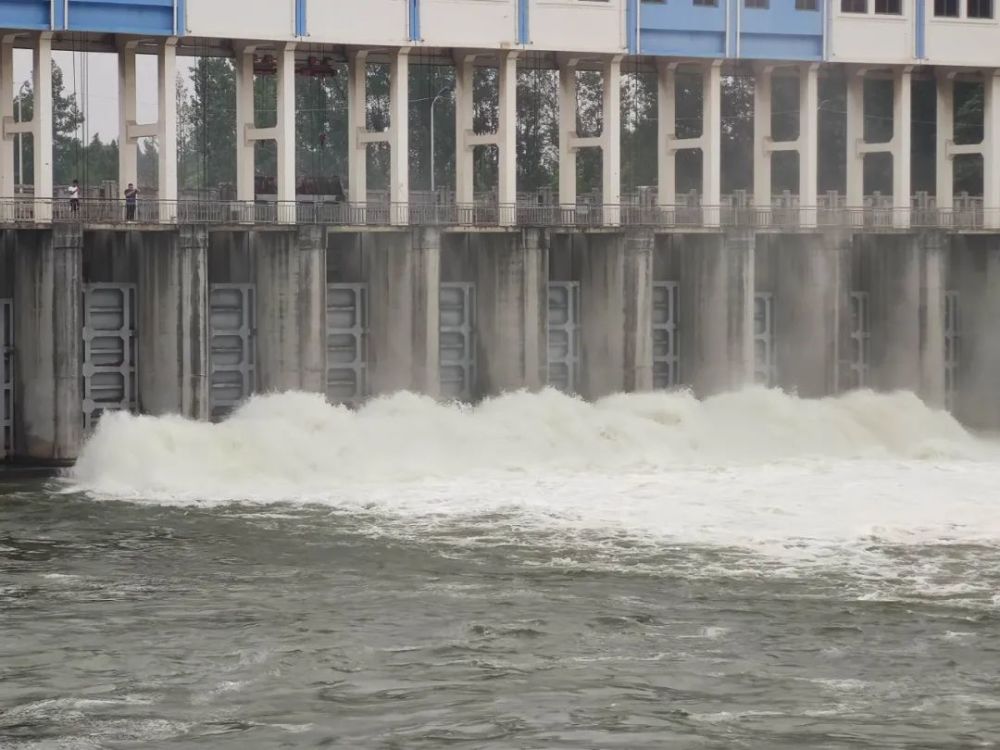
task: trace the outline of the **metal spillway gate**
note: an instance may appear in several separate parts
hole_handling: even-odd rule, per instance
[[[467,402],[473,399],[476,377],[475,327],[475,284],[462,282],[458,283],[443,283],[440,287],[440,372],[441,394],[446,398]]]
[[[256,382],[255,361],[255,290],[253,285],[239,284],[217,284],[210,287],[210,408],[213,419],[222,418],[253,394]]]
[[[327,396],[332,403],[359,405],[368,394],[367,379],[367,347],[368,325],[367,284],[330,284],[328,289],[326,319],[327,327]]]
[[[0,396],[0,428],[2,428],[2,443],[0,443],[0,458],[4,458],[12,453],[14,448],[13,433],[13,393],[14,389],[13,348],[13,310],[12,301],[8,299],[0,300],[0,365],[0,388],[2,392]]]
[[[112,410],[136,411],[137,405],[136,306],[136,287],[132,284],[90,284],[83,287],[83,420],[86,431],[94,428],[102,413]]]
[[[679,302],[679,282],[656,282],[653,286],[653,385],[655,389],[668,389],[680,385],[678,334]]]
[[[548,286],[548,319],[547,323],[548,343],[548,384],[566,393],[576,393],[579,381],[580,353],[580,283],[573,281],[568,282],[550,282]]]

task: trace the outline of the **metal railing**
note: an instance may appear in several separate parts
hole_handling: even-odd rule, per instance
[[[945,209],[917,200],[911,208],[895,208],[883,200],[866,199],[865,207],[846,207],[841,199],[823,200],[816,207],[802,207],[789,200],[770,206],[755,206],[743,200],[728,200],[721,206],[693,205],[691,201],[678,205],[661,206],[638,200],[612,205],[588,203],[564,206],[525,201],[517,204],[476,203],[472,204],[403,203],[261,202],[206,200],[159,201],[142,199],[132,206],[121,200],[83,199],[76,205],[65,199],[42,199],[19,197],[0,200],[0,225],[78,223],[86,225],[151,226],[186,224],[219,225],[280,225],[313,224],[350,227],[407,226],[592,228],[626,226],[661,228],[735,228],[765,230],[854,229],[869,231],[897,231],[909,229],[937,229],[967,231],[1000,229],[1000,208],[984,208],[981,199],[956,200],[955,207]]]

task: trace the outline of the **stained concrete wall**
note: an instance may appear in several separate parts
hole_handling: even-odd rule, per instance
[[[583,245],[580,284],[582,341],[580,391],[584,397],[594,399],[615,393],[651,390],[653,382],[652,297],[654,235],[651,230],[631,230],[627,232],[589,232]]]
[[[255,256],[249,231],[220,230],[207,232],[208,258],[208,276],[210,284],[254,284],[256,279],[255,266]]]
[[[1000,431],[1000,315],[1000,237],[993,235],[963,235],[952,238],[949,287],[956,290],[959,295],[960,342],[954,413],[964,423],[976,429]]]
[[[369,382],[371,395],[381,395],[410,389],[436,398],[440,391],[439,312],[439,288],[441,276],[441,232],[432,227],[402,231],[373,232],[366,237],[369,293]]]
[[[325,393],[327,358],[325,323],[327,298],[325,229],[317,226],[301,226],[296,230],[255,231],[251,238],[255,262],[257,319],[257,382],[259,392],[280,392],[294,390]]]
[[[930,405],[943,406],[945,399],[944,368],[944,297],[946,246],[943,236],[928,233],[919,235],[858,235],[855,239],[854,262],[858,264],[859,272],[855,277],[870,295],[871,341],[870,381],[873,388],[880,391],[912,390]]]
[[[82,440],[81,352],[82,234],[78,228],[61,226],[51,230],[22,230],[17,232],[14,249],[15,360],[16,384],[15,450],[17,457],[35,462],[63,463],[76,459]]]
[[[806,398],[817,398],[835,393],[838,385],[839,331],[843,294],[840,273],[842,250],[836,236],[812,234],[757,235],[755,247],[755,293],[771,293],[773,308],[773,339],[778,387]]]
[[[659,242],[658,253],[664,254],[657,264],[675,274],[679,283],[680,305],[678,324],[678,339],[681,379],[700,398],[745,386],[753,380],[753,343],[752,332],[754,284],[754,239],[752,235],[705,233],[675,234]]]
[[[140,412],[153,415],[175,414],[194,419],[207,419],[210,415],[209,392],[209,340],[208,237],[204,227],[182,227],[176,232],[147,233],[132,239],[139,244],[137,257],[139,269],[137,294],[139,363],[138,370]]]

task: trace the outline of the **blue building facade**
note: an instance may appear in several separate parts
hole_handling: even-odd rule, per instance
[[[637,15],[636,31],[630,38],[630,52],[663,56],[817,61],[823,59],[827,12],[825,0],[634,0],[630,13]]]
[[[0,28],[27,30],[77,31],[82,32],[143,34],[168,36],[182,34],[185,27],[185,0],[68,0],[6,0],[0,4]]]

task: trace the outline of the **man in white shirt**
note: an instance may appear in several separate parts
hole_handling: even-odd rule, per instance
[[[74,180],[68,191],[70,202],[71,213],[75,216],[79,213],[80,201],[80,188],[78,180]]]

